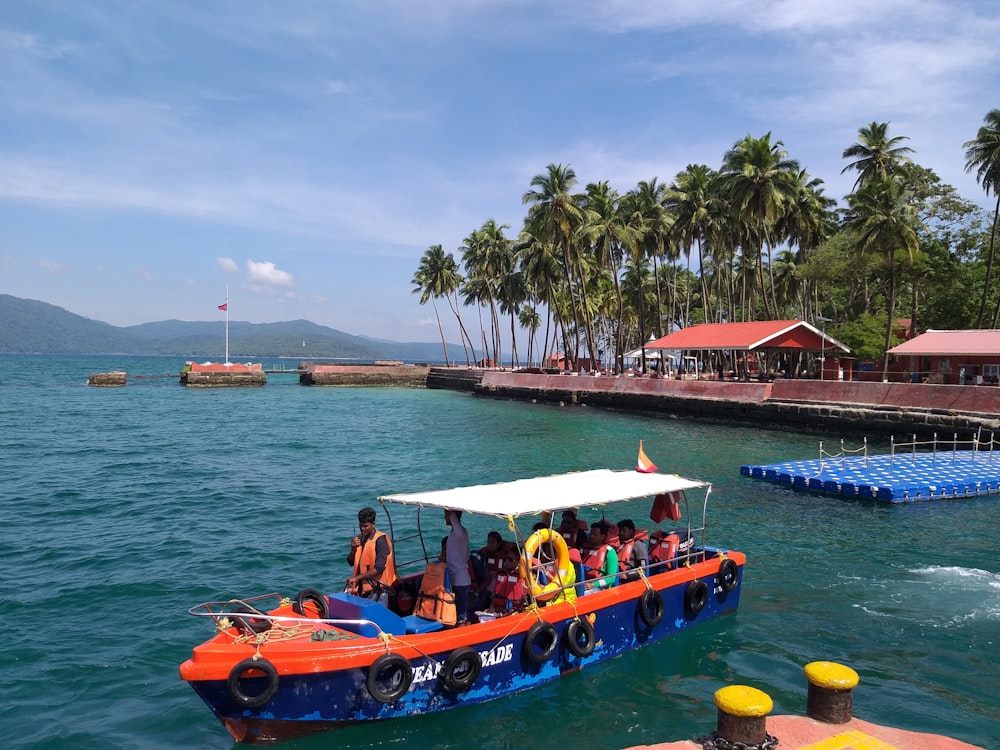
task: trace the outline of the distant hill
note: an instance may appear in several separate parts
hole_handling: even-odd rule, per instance
[[[191,322],[172,320],[120,327],[83,317],[51,304],[0,294],[0,352],[17,353],[163,355],[196,358],[219,358],[224,350],[224,326],[219,322]],[[441,344],[421,342],[393,342],[352,335],[304,320],[263,324],[229,321],[230,357],[236,359],[275,357],[382,359],[435,362],[444,361]],[[450,358],[464,357],[461,346],[449,344]]]

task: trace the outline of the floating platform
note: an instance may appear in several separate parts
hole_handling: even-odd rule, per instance
[[[744,465],[740,467],[741,475],[789,486],[796,489],[852,497],[859,497],[894,503],[966,497],[1000,493],[1000,451],[974,450],[939,451],[933,452],[900,453],[865,456],[843,456],[832,458],[793,461],[764,465]]]

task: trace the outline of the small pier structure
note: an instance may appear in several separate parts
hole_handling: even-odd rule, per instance
[[[894,440],[889,454],[869,455],[867,441],[858,449],[845,449],[842,442],[838,453],[826,453],[820,442],[820,458],[761,465],[744,465],[739,468],[742,475],[812,492],[863,498],[894,503],[967,497],[1000,493],[1000,444],[992,434],[984,442],[978,434],[970,441],[959,441],[956,433],[951,441],[940,442],[935,434],[932,441],[899,443]]]
[[[98,387],[123,387],[127,385],[127,373],[122,371],[110,371],[112,372],[90,374],[88,377],[88,385]]]
[[[180,384],[190,387],[215,388],[220,387],[257,387],[266,385],[267,381],[266,375],[261,364],[257,363],[202,363],[188,362],[180,375]]]

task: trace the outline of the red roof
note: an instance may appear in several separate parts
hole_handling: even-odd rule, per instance
[[[922,356],[939,355],[966,355],[979,356],[1000,355],[1000,330],[990,329],[976,329],[974,330],[930,330],[889,350],[889,354]]]
[[[691,326],[646,344],[645,349],[701,350],[713,349],[748,350],[771,348],[806,350],[839,349],[849,353],[849,348],[804,321],[795,320],[735,323],[705,324]]]

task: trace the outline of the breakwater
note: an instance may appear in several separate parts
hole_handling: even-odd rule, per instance
[[[1000,431],[1000,388],[985,386],[964,386],[800,380],[793,379],[770,382],[730,382],[707,380],[677,380],[602,376],[541,374],[484,370],[472,390],[481,396],[553,403],[586,405],[743,425],[761,425],[776,429],[889,435],[946,436],[956,433]],[[468,375],[459,382],[446,368],[431,368],[427,386],[468,390]]]

